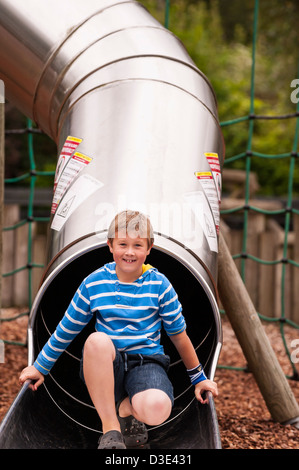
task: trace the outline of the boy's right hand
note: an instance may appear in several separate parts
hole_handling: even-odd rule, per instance
[[[23,369],[20,375],[19,380],[20,385],[24,385],[23,384],[26,380],[30,380],[34,381],[34,383],[30,383],[29,388],[30,386],[31,390],[36,391],[39,386],[44,382],[44,375],[40,372],[32,365],[27,367]]]

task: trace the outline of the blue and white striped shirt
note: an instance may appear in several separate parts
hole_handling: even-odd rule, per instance
[[[168,279],[156,269],[148,265],[144,265],[142,274],[134,283],[123,283],[118,280],[115,269],[115,262],[110,262],[86,277],[77,290],[68,308],[56,329],[36,359],[34,366],[41,372],[46,375],[61,354],[82,329],[88,324],[92,317],[96,314],[96,331],[104,332],[109,336],[118,350],[133,354],[163,354],[164,350],[160,342],[162,324],[168,335],[173,335],[183,332],[186,327],[185,320],[182,314],[182,308],[175,291]]]

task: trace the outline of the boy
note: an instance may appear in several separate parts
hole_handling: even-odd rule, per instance
[[[108,245],[113,257],[114,261],[105,265],[85,278],[75,294],[62,320],[32,366],[27,367],[22,371],[19,380],[22,385],[28,378],[35,382],[29,385],[34,391],[43,383],[44,378],[60,355],[96,313],[96,331],[87,338],[84,347],[80,374],[86,385],[91,398],[101,420],[103,434],[99,441],[99,449],[120,449],[147,443],[147,430],[145,424],[156,425],[163,423],[170,415],[173,404],[173,390],[167,374],[170,358],[164,354],[163,347],[160,343],[160,334],[162,325],[178,351],[190,377],[191,383],[195,385],[195,397],[202,403],[207,403],[202,397],[203,391],[211,391],[214,396],[218,395],[216,383],[206,378],[193,346],[186,332],[185,320],[182,314],[182,307],[172,286],[166,277],[151,266],[144,263],[153,245],[153,232],[149,219],[138,211],[123,211],[115,217],[108,230]]]

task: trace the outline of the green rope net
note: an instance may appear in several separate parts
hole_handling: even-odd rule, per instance
[[[286,276],[286,269],[287,263],[299,269],[299,263],[287,257],[288,247],[288,239],[292,214],[299,214],[299,211],[293,207],[293,186],[296,161],[299,156],[297,151],[298,147],[299,127],[299,105],[297,102],[296,111],[292,114],[281,116],[263,116],[255,114],[255,73],[259,7],[259,0],[255,0],[252,48],[251,83],[250,100],[250,108],[247,116],[221,123],[222,127],[234,125],[240,122],[249,121],[247,147],[245,151],[239,154],[226,159],[225,165],[240,159],[245,159],[246,176],[245,185],[245,196],[244,205],[233,209],[220,211],[223,214],[243,212],[243,229],[242,252],[238,254],[233,255],[233,259],[241,258],[241,276],[246,286],[245,266],[248,259],[262,264],[269,265],[282,264],[281,283],[281,314],[279,318],[270,318],[259,313],[260,319],[271,322],[279,322],[281,337],[293,371],[292,379],[299,380],[299,375],[294,363],[291,359],[291,355],[285,338],[284,327],[287,323],[298,330],[299,325],[292,321],[286,317],[285,298]],[[268,159],[288,158],[290,160],[289,167],[287,198],[286,208],[274,211],[266,210],[250,205],[249,201],[250,197],[249,188],[249,176],[251,169],[251,162],[253,156],[265,159],[265,165]],[[281,260],[274,260],[270,261],[259,258],[250,254],[247,249],[248,231],[248,219],[250,211],[255,211],[267,215],[275,215],[280,214],[284,215],[284,233],[283,254]],[[296,119],[293,145],[289,152],[280,154],[268,155],[254,151],[252,145],[254,133],[254,126],[257,119],[287,119]]]
[[[278,322],[282,339],[293,373],[291,379],[299,380],[299,375],[291,356],[285,337],[285,324],[297,329],[299,325],[290,319],[286,310],[286,270],[288,265],[298,270],[299,263],[288,256],[288,243],[292,217],[299,214],[299,210],[294,207],[294,179],[296,164],[298,165],[299,113],[299,102],[296,106],[293,113],[278,115],[261,115],[256,112],[255,82],[256,74],[256,58],[259,12],[259,1],[255,0],[254,5],[250,88],[250,92],[248,113],[241,117],[220,122],[223,131],[241,123],[248,123],[247,147],[235,155],[226,155],[224,171],[226,167],[237,161],[243,161],[246,172],[244,204],[230,209],[221,210],[222,216],[239,214],[242,218],[243,231],[241,252],[233,255],[234,260],[240,259],[240,273],[246,286],[246,265],[249,261],[266,265],[274,265],[281,264],[281,276],[280,280],[281,290],[280,308],[281,313],[279,317],[268,317],[258,312],[261,319],[268,322]],[[270,160],[281,159],[289,159],[286,207],[278,210],[264,210],[259,207],[250,204],[250,175],[253,157],[262,159],[265,166]],[[43,267],[32,259],[32,222],[48,223],[49,217],[35,217],[34,194],[38,181],[46,176],[54,177],[54,171],[39,171],[35,162],[34,142],[35,136],[39,131],[33,127],[32,123],[28,118],[26,128],[21,131],[27,134],[28,158],[29,171],[18,177],[5,180],[6,188],[10,185],[17,185],[25,181],[29,182],[29,197],[26,218],[13,226],[5,227],[4,231],[12,231],[25,224],[28,226],[28,236],[27,263],[13,271],[4,273],[3,277],[12,276],[22,270],[28,270],[28,305],[30,310],[32,303],[32,274],[34,269]],[[248,237],[249,215],[253,212],[260,213],[266,216],[280,216],[284,218],[284,239],[281,259],[271,260],[265,260],[251,254],[248,250]],[[294,120],[295,126],[292,148],[287,149],[285,153],[267,154],[255,151],[253,141],[257,121],[278,120],[286,120]],[[163,20],[165,27],[169,26],[171,15],[171,0],[165,0],[164,16]],[[3,321],[11,321],[18,317],[1,319]],[[20,130],[12,130],[5,133],[20,133]],[[10,343],[24,345],[22,342],[4,341]],[[148,7],[148,1],[143,2]],[[241,368],[234,368],[238,370],[246,370]],[[294,78],[290,76],[290,82]],[[21,314],[25,316],[29,312]]]

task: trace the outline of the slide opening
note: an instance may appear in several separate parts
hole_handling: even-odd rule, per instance
[[[147,260],[152,265],[167,276],[177,292],[183,307],[183,312],[187,322],[187,330],[207,374],[209,373],[218,341],[217,334],[217,327],[212,305],[202,285],[192,272],[174,257],[157,249],[153,248]],[[98,434],[102,431],[97,414],[89,397],[85,386],[79,377],[79,367],[82,350],[86,338],[94,329],[94,320],[92,320],[71,344],[55,365],[45,382],[46,389],[55,404],[69,419],[74,421],[84,428],[87,428]],[[91,250],[76,258],[62,269],[51,282],[44,294],[38,308],[34,324],[34,348],[36,356],[56,328],[76,290],[84,277],[107,262],[111,261],[111,254],[107,246]],[[170,340],[163,331],[162,340],[166,354],[170,354],[171,362],[169,374],[174,386],[175,403],[170,420],[175,419],[187,408],[195,396],[186,373],[185,368]]]

